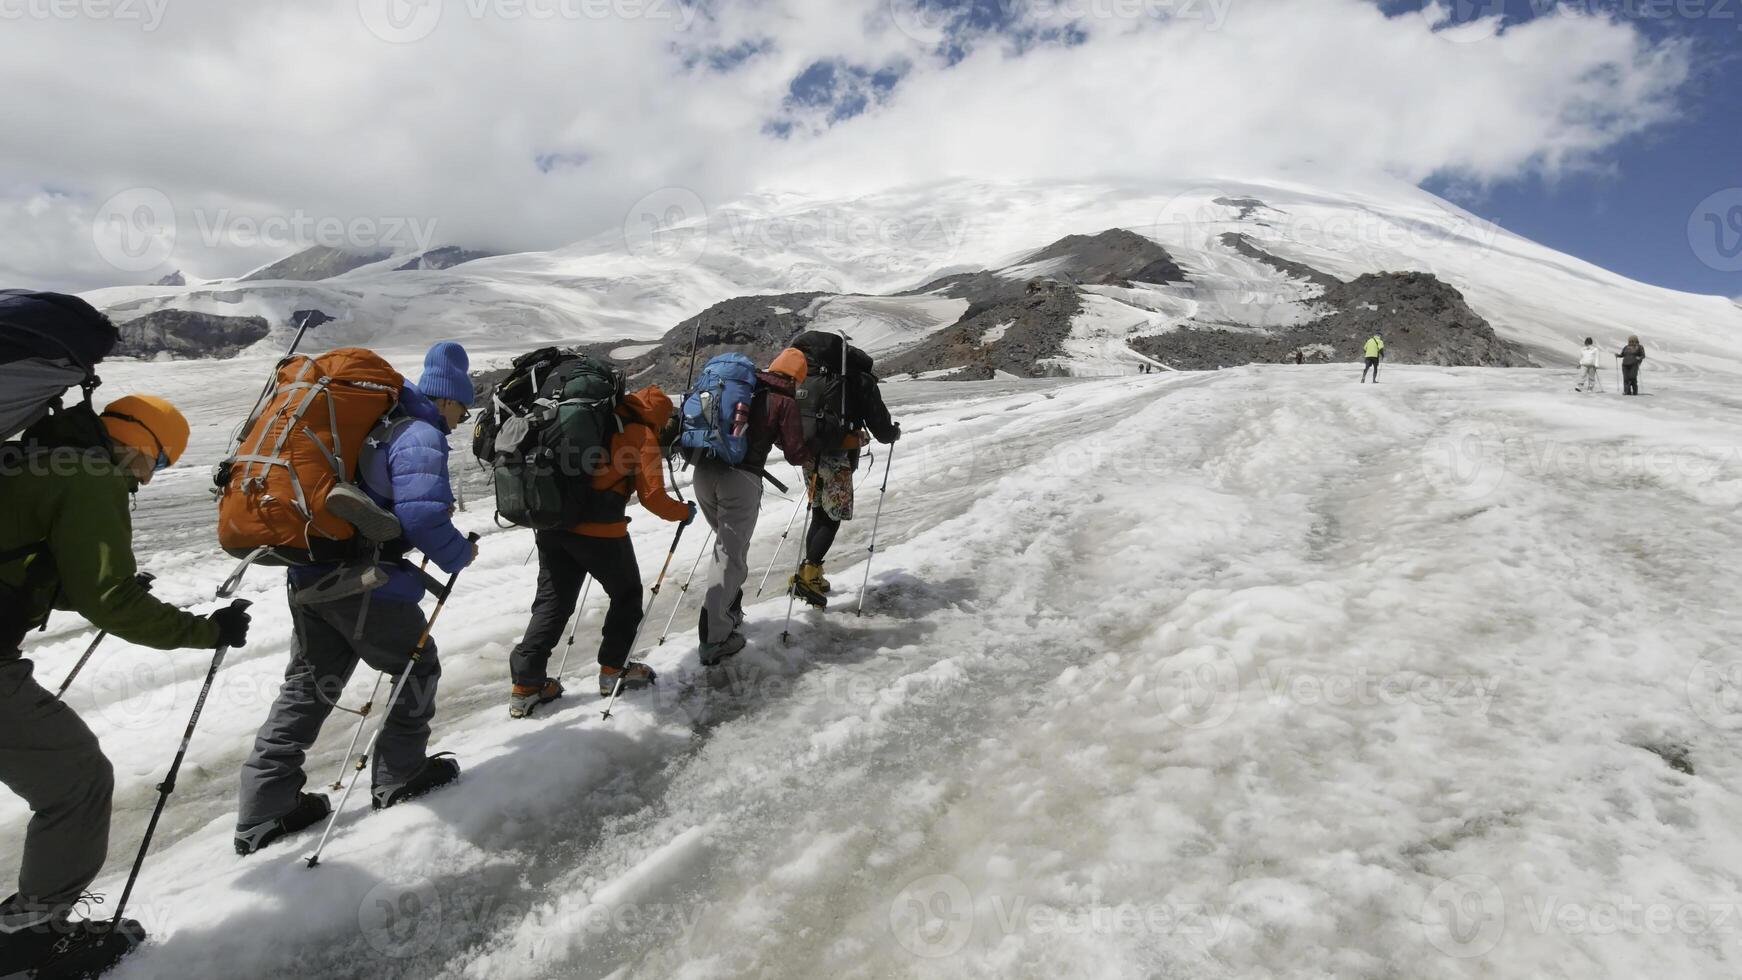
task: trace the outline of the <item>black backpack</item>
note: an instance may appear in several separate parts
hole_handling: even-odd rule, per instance
[[[0,442],[25,434],[26,440],[49,441],[47,430],[53,430],[53,444],[64,445],[69,437],[81,444],[96,445],[102,429],[91,406],[91,394],[100,382],[94,368],[116,345],[120,335],[109,319],[80,298],[64,294],[11,289],[0,291]],[[60,398],[72,387],[82,388],[83,404],[64,410]],[[59,420],[55,425],[37,427],[50,416],[74,412],[84,417]]]
[[[92,393],[101,382],[94,369],[118,342],[118,331],[106,317],[80,298],[64,294],[13,289],[0,290],[0,442],[0,480],[28,470],[27,462],[37,453],[52,450],[108,453],[108,436],[92,405]],[[31,558],[22,589],[0,585],[0,654],[16,649],[29,625],[26,621],[27,596],[41,579],[53,572],[44,556],[45,542],[35,540],[0,549],[0,565]],[[82,402],[63,408],[61,398],[74,386],[82,389]]]
[[[592,488],[592,477],[608,465],[612,437],[623,428],[617,411],[625,390],[621,371],[589,355],[553,347],[533,351],[514,360],[509,375],[496,385],[474,431],[473,454],[492,469],[499,519],[523,527],[544,530],[613,517],[610,495]]]
[[[807,374],[805,381],[796,388],[795,395],[806,443],[818,452],[827,452],[838,448],[843,438],[863,423],[851,381],[860,373],[870,374],[874,360],[862,350],[848,344],[842,335],[813,330],[799,334],[790,345],[806,354]]]

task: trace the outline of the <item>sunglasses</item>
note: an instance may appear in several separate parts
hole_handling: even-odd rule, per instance
[[[153,474],[163,471],[171,465],[171,461],[160,440],[155,434],[151,428],[136,418],[120,412],[110,411],[104,411],[102,416],[113,418],[136,425],[150,436],[157,448],[157,452],[153,468]]]

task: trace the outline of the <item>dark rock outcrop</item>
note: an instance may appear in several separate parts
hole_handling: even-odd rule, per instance
[[[1025,258],[1021,264],[1055,263],[1045,274],[1079,283],[1097,283],[1110,279],[1159,284],[1186,281],[1187,276],[1163,247],[1152,240],[1125,229],[1114,228],[1092,236],[1078,235],[1068,236]]]
[[[324,246],[313,246],[248,275],[239,280],[243,282],[270,280],[303,281],[318,281],[337,276],[369,264],[386,260],[392,256],[392,252],[387,250],[355,251]]]
[[[185,278],[179,269],[162,277],[153,284],[160,286],[185,286],[186,282]]]
[[[998,369],[1023,377],[1051,374],[1036,363],[1059,353],[1063,342],[1070,332],[1072,320],[1083,306],[1077,287],[1049,279],[1030,281],[1021,297],[970,306],[957,323],[936,333],[914,347],[879,362],[878,373],[887,376],[906,373],[920,373],[948,368],[963,368],[950,379],[988,379]]]
[[[1419,272],[1366,274],[1348,283],[1338,282],[1326,289],[1322,301],[1332,312],[1311,323],[1275,332],[1188,327],[1131,341],[1130,347],[1179,369],[1199,370],[1259,363],[1291,362],[1295,351],[1313,349],[1308,360],[1359,361],[1365,339],[1377,332],[1385,341],[1387,362],[1449,366],[1529,367],[1533,362],[1525,351],[1500,339],[1486,320],[1471,310],[1458,290],[1431,274]]]
[[[150,358],[166,352],[177,359],[203,358],[230,358],[266,337],[270,331],[268,320],[257,316],[224,316],[171,309],[152,312],[119,325],[120,340],[113,352],[119,356]]]
[[[743,297],[720,302],[677,325],[662,338],[657,348],[620,365],[637,384],[657,383],[671,391],[681,388],[688,376],[693,342],[695,346],[694,362],[698,367],[714,354],[730,351],[744,352],[760,365],[765,364],[797,334],[808,328],[809,319],[803,314],[817,298],[829,295],[820,291]],[[586,347],[589,352],[608,359],[611,350],[624,345],[619,342]]]
[[[395,267],[394,271],[443,270],[478,259],[492,257],[498,253],[464,249],[457,246],[442,246],[419,254],[403,264]]]
[[[1238,253],[1255,259],[1296,279],[1317,285],[1326,289],[1342,284],[1342,280],[1306,264],[1285,259],[1268,252],[1254,242],[1249,236],[1235,232],[1225,232],[1220,237],[1221,242]]]

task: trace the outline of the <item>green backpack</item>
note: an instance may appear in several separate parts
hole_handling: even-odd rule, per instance
[[[621,371],[591,356],[557,348],[546,348],[518,357],[508,375],[496,387],[474,433],[474,454],[492,469],[499,521],[539,530],[568,527],[587,520],[610,520],[613,509],[610,494],[593,490],[592,477],[608,467],[611,438],[623,428],[617,412],[625,390]]]

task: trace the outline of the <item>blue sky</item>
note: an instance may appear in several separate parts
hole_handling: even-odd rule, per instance
[[[1694,292],[1742,296],[1742,272],[1720,270],[1702,259],[1689,239],[1691,216],[1703,238],[1718,231],[1698,208],[1711,194],[1742,187],[1742,3],[1685,3],[1681,9],[1706,13],[1698,18],[1649,16],[1644,12],[1672,7],[1658,0],[1606,0],[1602,10],[1615,10],[1653,36],[1683,36],[1697,45],[1696,75],[1684,93],[1679,120],[1623,142],[1607,155],[1609,165],[1603,172],[1570,174],[1551,181],[1532,175],[1472,192],[1445,178],[1426,181],[1424,186],[1521,235],[1642,281]],[[1707,254],[1733,255],[1742,245],[1741,192],[1722,202],[1717,214],[1725,229],[1722,244],[1710,237]],[[1507,23],[1531,19],[1532,3],[1505,0]]]
[[[67,289],[150,282],[178,268],[194,279],[234,276],[283,257],[309,241],[254,233],[259,226],[343,225],[354,248],[390,244],[381,228],[428,227],[439,243],[501,252],[548,249],[623,229],[645,200],[672,191],[713,208],[765,190],[842,197],[960,177],[1015,181],[1296,176],[1331,187],[1392,176],[1419,183],[1521,234],[1644,281],[1715,294],[1742,295],[1742,0],[1453,0],[1476,28],[1431,34],[1418,0],[759,0],[692,0],[634,5],[646,15],[598,18],[572,3],[573,16],[522,16],[523,4],[417,4],[411,21],[363,16],[400,0],[259,6],[224,0],[178,0],[159,24],[79,6],[88,16],[43,15],[0,31],[0,87],[34,94],[6,104],[13,129],[54,138],[0,141],[0,281]],[[1612,4],[1597,16],[1544,18],[1525,4]],[[73,83],[96,76],[140,79],[134,87]],[[1513,27],[1494,36],[1492,14],[1504,3]],[[1704,223],[1699,205],[1731,188]]]
[[[1742,0],[1578,0],[1577,9],[1604,13],[1635,26],[1654,39],[1683,38],[1697,46],[1695,76],[1684,93],[1678,119],[1611,147],[1594,164],[1546,178],[1534,170],[1503,181],[1475,185],[1454,174],[1427,179],[1423,186],[1516,233],[1642,281],[1693,292],[1742,296],[1742,274],[1705,262],[1690,240],[1691,233],[1712,239],[1705,255],[1725,256],[1742,249],[1742,190],[1714,210],[1718,228],[1698,210],[1711,194],[1742,187]],[[786,108],[822,108],[828,124],[856,116],[900,82],[899,74],[818,62],[797,75],[791,84]],[[920,0],[944,19],[942,50],[952,61],[963,53],[956,39],[974,30],[996,30],[1007,25],[1010,0]],[[1558,0],[1457,0],[1449,9],[1450,25],[1502,14],[1504,29],[1549,13]],[[1419,0],[1381,4],[1385,12],[1402,14],[1422,7]],[[1018,36],[1018,43],[1071,43],[1072,37]],[[785,137],[793,130],[791,121],[775,118],[765,131]]]

